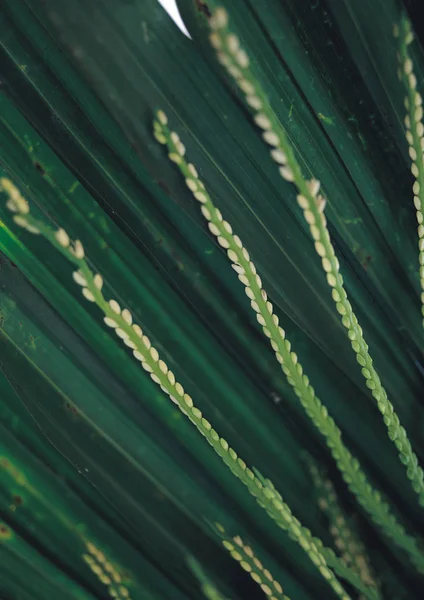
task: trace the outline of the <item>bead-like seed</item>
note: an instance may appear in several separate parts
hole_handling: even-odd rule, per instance
[[[309,207],[309,203],[306,197],[302,195],[297,195],[297,201],[299,205],[302,209],[306,209]]]
[[[168,372],[168,368],[166,364],[163,360],[159,360],[158,364],[161,371],[165,374]]]
[[[317,196],[318,193],[320,188],[320,181],[316,179],[311,179],[308,183],[308,187],[310,192],[314,197]]]
[[[331,272],[332,268],[331,263],[329,259],[324,257],[322,260],[323,269],[328,273]]]
[[[198,192],[200,191],[194,193],[194,197],[200,202],[202,203],[202,204],[207,202],[208,199],[206,195],[202,192]]]
[[[242,91],[247,95],[251,95],[255,94],[255,87],[247,80],[243,78],[238,81],[238,84]]]
[[[315,226],[313,224],[310,229],[312,236],[316,242],[320,240],[320,233],[319,229]]]
[[[326,205],[326,200],[322,195],[318,195],[316,199],[316,204],[319,211],[321,214],[324,210]],[[325,219],[325,217],[321,217],[324,219]]]
[[[254,311],[258,313],[260,310],[258,305],[256,301],[252,300],[251,303],[251,307]]]
[[[86,286],[87,284],[85,277],[82,275],[80,271],[77,271],[73,272],[73,278],[76,283],[81,286]]]
[[[83,246],[80,240],[76,240],[74,243],[74,248],[73,246],[72,252],[77,259],[83,259],[85,255]]]
[[[187,177],[185,181],[187,186],[192,192],[196,192],[198,188],[198,184],[196,180],[188,178]]]
[[[229,447],[228,443],[225,439],[221,438],[220,439],[220,444],[222,448],[226,451],[228,451]]]
[[[332,273],[328,273],[327,276],[327,280],[328,284],[332,287],[335,287],[337,282],[335,277]]]
[[[168,119],[166,115],[163,110],[158,110],[156,114],[156,115],[158,119],[161,124],[165,125],[168,123]]]
[[[218,51],[217,54],[217,58],[220,63],[225,67],[228,68],[229,65],[231,64],[230,61],[229,57],[223,52],[222,51]]]
[[[256,96],[246,96],[246,100],[247,104],[256,110],[260,110],[262,107],[262,101]]]
[[[281,594],[283,593],[283,589],[279,582],[278,582],[274,580],[273,583],[274,586],[277,591]],[[309,547],[309,544],[308,545]]]
[[[128,338],[128,333],[126,332],[122,329],[121,328],[117,328],[115,331],[115,332],[121,339],[125,339]]]
[[[134,323],[132,327],[137,336],[141,338],[143,334],[142,331],[142,330],[139,325],[135,324]]]
[[[56,231],[55,236],[55,237],[57,241],[61,246],[65,248],[69,246],[70,242],[70,240],[69,236],[65,230],[61,228]]]
[[[129,310],[128,309],[124,309],[121,314],[121,315],[124,320],[128,325],[132,325],[132,316]]]
[[[278,163],[283,165],[287,162],[287,158],[285,154],[281,149],[277,148],[278,149],[272,149],[270,153],[274,161]]]
[[[182,159],[180,155],[176,153],[172,152],[168,154],[168,156],[171,161],[177,163],[175,164],[180,164],[182,161]]]
[[[262,113],[258,113],[260,114],[255,115],[254,120],[257,125],[261,128],[265,130],[271,130],[271,123],[267,116]]]
[[[112,319],[108,317],[104,317],[104,321],[107,326],[112,328],[116,328],[118,326],[116,322]]]
[[[88,288],[84,287],[83,289],[82,287],[82,293],[87,300],[91,302],[95,302],[95,298],[93,294]]]
[[[326,251],[324,245],[320,242],[315,242],[315,248],[317,252],[320,257],[324,257],[326,253]]]
[[[206,206],[202,205],[201,207],[201,211],[204,217],[209,221],[211,218],[211,214],[209,210]]]
[[[209,37],[209,40],[214,49],[219,50],[222,48],[222,42],[220,37],[216,32],[212,32]]]
[[[195,167],[192,163],[189,163],[187,167],[191,175],[196,179],[198,178],[198,173]]]
[[[278,146],[279,144],[279,140],[278,136],[275,132],[271,131],[265,131],[262,135],[263,138],[269,145],[274,146]]]
[[[180,139],[178,134],[175,132],[171,132],[170,137],[175,146],[176,145],[180,143]]]
[[[202,412],[198,409],[199,408],[193,407],[191,411],[191,414],[197,418],[197,419],[201,420],[202,418]]]
[[[158,351],[153,347],[150,347],[150,354],[153,360],[156,362],[158,361],[159,357]]]
[[[234,235],[233,238],[233,240],[236,245],[239,249],[242,249],[243,247],[241,240],[238,235]]]
[[[412,60],[409,58],[407,58],[404,63],[404,73],[408,75],[412,72],[413,67]]]
[[[167,141],[166,137],[162,134],[156,131],[155,130],[154,135],[155,139],[161,144],[164,145],[168,142]]]
[[[234,54],[238,51],[240,47],[240,43],[238,38],[235,34],[231,34],[227,36],[226,41],[227,46],[229,50],[232,54]]]
[[[218,228],[214,223],[210,222],[208,224],[209,229],[213,235],[218,236],[219,236],[220,232]]]
[[[19,212],[19,211],[15,202],[11,199],[9,199],[6,203],[6,208],[7,206],[8,210],[14,213]]]
[[[310,211],[309,210],[305,210],[304,213],[304,217],[306,221],[309,225],[314,225],[315,223],[315,218],[314,214]]]
[[[294,180],[294,176],[293,172],[291,168],[286,166],[283,166],[279,168],[280,175],[286,180],[290,182],[293,182]]]
[[[228,64],[230,65],[227,65],[227,70],[230,75],[236,80],[242,76],[242,71],[237,67],[232,64]]]
[[[28,223],[27,222],[26,229],[27,231],[31,233],[36,235],[41,233],[39,229],[38,229],[34,226]],[[15,218],[16,220],[16,217]]]
[[[102,289],[103,285],[103,279],[101,275],[100,274],[96,274],[93,279],[93,282],[95,286],[99,291]]]
[[[240,265],[238,264],[234,264],[234,263],[231,265],[234,270],[239,274],[244,274],[245,272],[244,268]]]
[[[247,68],[249,65],[249,60],[248,56],[244,50],[240,49],[235,55],[235,58],[238,64],[243,68]]]
[[[120,314],[121,312],[121,310],[119,304],[113,299],[109,301],[109,305],[113,312],[117,313],[115,314]]]
[[[226,10],[222,7],[218,7],[213,14],[212,18],[210,20],[210,25],[212,29],[220,29],[225,28],[228,24],[228,15]]]
[[[408,77],[408,79],[409,87],[412,89],[410,90],[415,90],[417,83],[417,81],[415,75],[412,73],[410,73]]]

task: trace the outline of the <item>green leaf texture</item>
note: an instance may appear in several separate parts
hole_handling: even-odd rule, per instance
[[[410,532],[421,535],[424,519],[353,356],[296,200],[294,187],[280,178],[234,84],[228,79],[208,42],[208,12],[217,2],[179,0],[179,7],[192,37],[186,39],[155,0],[4,0],[0,9],[0,174],[14,181],[35,212],[82,240],[93,269],[103,274],[108,295],[129,308],[210,421],[242,457],[272,481],[299,519],[327,544],[332,542],[313,495],[313,483],[302,459],[305,450],[329,468],[343,498],[355,512],[385,598],[419,598],[422,584],[407,559],[372,526],[341,482],[323,441],[305,416],[273,356],[224,253],[208,231],[192,196],[152,135],[152,115],[159,106],[166,111],[212,196],[250,251],[281,322],[316,390],[344,433],[344,440]],[[248,539],[292,600],[327,598],[328,589],[297,545],[275,526],[103,323],[98,310],[82,299],[67,261],[42,240],[15,225],[0,195],[0,332],[1,454],[0,597],[22,599],[78,598],[82,600],[108,597],[107,587],[82,559],[89,541],[116,567],[132,600],[200,598],[202,586],[187,562],[192,555],[212,586],[230,600],[263,598],[263,593],[227,554],[209,523],[221,523],[229,535]],[[416,228],[407,144],[404,135],[404,90],[397,78],[396,46],[391,30],[401,14],[396,0],[286,0],[233,0],[224,3],[306,172],[319,178],[329,198],[326,213],[348,292],[384,384],[419,458],[423,461],[423,414],[424,337],[421,323]],[[423,56],[418,42],[411,50],[419,89],[422,85]]]

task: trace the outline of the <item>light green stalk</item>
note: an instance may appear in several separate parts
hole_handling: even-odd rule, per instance
[[[167,145],[170,159],[177,164],[185,180],[187,186],[201,205],[201,210],[208,223],[211,233],[216,236],[219,244],[225,249],[234,269],[243,285],[257,318],[275,353],[276,358],[307,414],[325,439],[349,489],[355,494],[360,504],[385,533],[389,537],[409,554],[412,561],[420,571],[424,572],[424,555],[420,550],[415,539],[408,535],[392,513],[389,504],[382,499],[380,493],[373,489],[357,461],[343,443],[341,431],[317,396],[288,340],[273,309],[256,268],[238,235],[234,234],[231,225],[223,219],[221,212],[215,207],[205,185],[199,178],[196,168],[185,159],[185,148],[177,133],[170,131],[167,124],[167,116],[159,110],[154,125],[154,135],[159,142]]]
[[[117,600],[131,600],[129,589],[122,581],[122,579],[119,573],[103,552],[96,547],[93,543],[86,541],[86,548],[87,552],[82,557],[85,562],[96,576],[107,588],[109,595]]]
[[[372,571],[370,560],[365,547],[356,531],[352,528],[340,503],[334,486],[330,479],[326,477],[315,463],[311,462],[309,466],[313,482],[317,491],[318,500],[318,504],[323,513],[326,515],[329,523],[329,531],[333,538],[336,547],[346,565],[357,573],[365,585],[375,587],[381,599],[381,594]]]
[[[281,584],[275,580],[269,570],[265,568],[261,562],[255,555],[251,547],[243,542],[239,535],[233,538],[229,537],[222,526],[217,524],[216,528],[221,539],[223,545],[229,553],[232,558],[237,561],[240,565],[260,587],[269,600],[290,600],[290,598],[284,594]]]
[[[198,562],[191,556],[188,560],[188,564],[199,582],[203,593],[207,600],[229,600],[228,598],[223,596],[216,588],[206,575]]]
[[[408,47],[414,41],[410,23],[407,17],[404,13],[399,26],[395,25],[394,34],[399,40],[399,48],[398,55],[399,67],[398,74],[399,78],[404,84],[406,88],[405,106],[407,113],[405,118],[406,134],[411,162],[411,172],[415,179],[413,186],[413,198],[418,224],[419,268],[420,280],[422,291],[421,297],[422,313],[424,318],[424,226],[423,222],[424,214],[424,134],[422,97],[417,90],[417,80],[413,70],[413,63],[410,57]]]
[[[401,425],[373,363],[361,328],[347,296],[332,242],[329,233],[324,212],[326,201],[323,195],[319,194],[320,183],[317,179],[306,180],[303,175],[301,169],[287,135],[268,101],[265,91],[250,69],[250,59],[242,47],[238,38],[228,27],[228,16],[224,8],[217,8],[210,21],[213,31],[210,37],[211,43],[216,50],[218,59],[245,94],[246,102],[255,111],[254,121],[263,131],[263,139],[272,147],[271,156],[279,166],[279,172],[285,180],[294,184],[299,192],[297,198],[314,241],[316,251],[321,259],[328,283],[332,290],[332,296],[356,356],[357,362],[363,367],[361,371],[382,415],[387,428],[389,437],[395,444],[399,452],[399,458],[406,468],[406,472],[414,490],[418,494],[420,504],[424,507],[424,474],[413,451],[405,430]]]
[[[300,523],[276,491],[264,485],[256,475],[216,431],[198,408],[194,406],[193,400],[169,369],[139,325],[135,324],[129,309],[121,309],[116,299],[106,300],[102,292],[103,278],[99,273],[95,274],[89,268],[82,243],[78,239],[73,243],[64,229],[53,230],[43,222],[31,216],[28,203],[10,179],[2,178],[0,182],[1,189],[9,196],[8,208],[15,213],[14,221],[29,232],[42,235],[58,250],[78,268],[73,274],[74,281],[81,286],[85,299],[96,304],[104,314],[104,321],[133,353],[134,357],[149,374],[151,378],[200,432],[237,478],[242,482],[275,522],[280,527],[294,540],[298,543],[341,600],[349,600],[350,596],[345,591],[331,569],[341,572],[342,576],[361,589],[361,583],[358,577],[347,569],[331,550],[324,548],[321,541],[313,537],[310,531]],[[178,144],[178,152],[186,151],[179,140],[175,140]],[[369,598],[375,598],[370,592]]]

